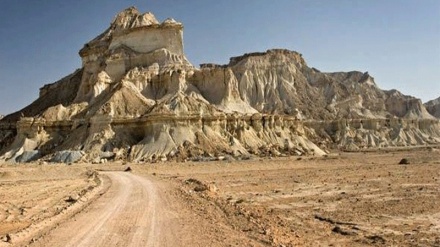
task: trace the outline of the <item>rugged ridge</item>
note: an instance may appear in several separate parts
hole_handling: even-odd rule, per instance
[[[440,118],[440,97],[437,97],[439,98],[426,102],[424,105],[429,113],[433,116]]]
[[[77,157],[90,162],[102,162],[108,159],[126,159],[134,161],[221,159],[225,157],[247,158],[253,155],[265,156],[292,155],[322,155],[332,148],[356,150],[362,148],[432,144],[440,142],[440,121],[431,116],[419,99],[404,95],[395,90],[382,91],[368,72],[348,72],[324,73],[309,67],[300,53],[283,49],[275,49],[231,58],[228,65],[203,64],[197,69],[186,58],[183,51],[183,24],[169,18],[161,23],[150,13],[142,14],[132,6],[118,14],[111,23],[109,28],[85,45],[79,52],[82,60],[82,68],[57,82],[47,85],[40,89],[40,98],[20,111],[7,116],[0,121],[0,158],[12,162],[32,160],[36,157],[56,161],[60,153]]]

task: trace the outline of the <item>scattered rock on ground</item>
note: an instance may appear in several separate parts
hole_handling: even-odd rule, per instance
[[[410,161],[406,158],[404,158],[400,160],[399,164],[406,165],[406,164],[410,164]]]
[[[83,156],[84,155],[83,152],[79,151],[78,151],[65,150],[63,151],[56,152],[54,156],[51,160],[51,162],[58,163],[67,163],[67,164],[71,163],[75,163],[75,162],[80,160]]]
[[[25,163],[33,161],[38,160],[41,156],[38,150],[34,150],[32,151],[24,151],[21,155],[16,158],[16,162],[19,163]]]

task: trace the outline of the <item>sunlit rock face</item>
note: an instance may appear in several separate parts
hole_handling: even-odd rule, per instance
[[[139,67],[149,67],[153,65],[157,65],[163,70],[167,68],[177,67],[188,68],[192,66],[185,57],[183,51],[183,25],[172,19],[168,19],[160,24],[152,13],[141,14],[137,9],[132,7],[123,11],[116,16],[108,29],[84,46],[79,53],[81,57],[84,70],[80,90],[77,95],[75,101],[79,102],[84,101],[88,102],[97,96],[95,84],[102,84],[99,75],[105,73],[107,77],[105,84],[109,84],[120,81],[129,70]],[[102,90],[106,88],[105,85],[101,85]]]
[[[38,99],[20,111],[4,117],[0,122],[0,159],[12,162],[17,162],[37,157],[50,161],[56,153],[75,154],[75,160],[89,162],[104,162],[109,159],[116,160],[146,161],[222,159],[227,156],[239,159],[256,156],[323,155],[333,148],[347,150],[396,146],[422,145],[440,143],[440,122],[434,116],[436,107],[429,104],[431,115],[420,100],[403,94],[396,90],[384,91],[378,87],[373,77],[367,72],[345,72],[325,73],[310,67],[300,53],[283,49],[272,49],[265,52],[250,53],[231,58],[229,64],[223,65],[208,63],[196,68],[185,57],[183,43],[183,25],[171,18],[160,23],[151,12],[142,14],[133,6],[116,15],[109,27],[103,33],[84,45],[79,54],[82,60],[82,68],[54,83],[43,86]]]

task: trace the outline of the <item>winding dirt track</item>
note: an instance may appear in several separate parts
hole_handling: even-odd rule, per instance
[[[129,173],[123,172],[106,172],[112,183],[108,191],[83,212],[59,226],[42,239],[30,246],[175,246],[179,244],[173,233],[173,224],[171,224],[175,215],[166,208],[167,203],[163,203],[162,199],[157,191],[159,189],[153,183],[146,178]]]

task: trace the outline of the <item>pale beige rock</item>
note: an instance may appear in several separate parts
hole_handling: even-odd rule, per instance
[[[109,77],[109,81],[120,81],[126,72],[137,67],[148,67],[156,63],[162,68],[179,66],[187,68],[191,68],[192,66],[185,57],[183,51],[183,25],[175,20],[168,19],[161,24],[158,22],[152,13],[140,14],[136,8],[130,7],[117,15],[108,29],[84,46],[80,53],[82,60],[84,71],[80,89],[76,97],[76,102],[90,102],[93,97],[91,92],[95,87],[97,75],[105,71]]]
[[[324,155],[328,149],[335,148],[350,150],[396,146],[422,145],[440,143],[440,121],[431,116],[419,99],[401,94],[398,90],[382,91],[368,72],[347,72],[325,73],[309,67],[300,53],[279,49],[233,57],[227,65],[202,64],[200,69],[193,67],[183,53],[183,25],[171,18],[159,23],[152,13],[141,14],[133,6],[123,11],[116,16],[108,29],[84,46],[79,53],[82,59],[83,68],[53,84],[45,85],[40,91],[40,97],[33,103],[19,112],[7,116],[0,121],[0,159],[14,161],[24,152],[36,150],[47,160],[57,151],[70,150],[85,151],[84,161],[101,162],[103,152],[108,156],[140,162],[144,161],[181,160],[223,157],[233,157],[297,155]]]

